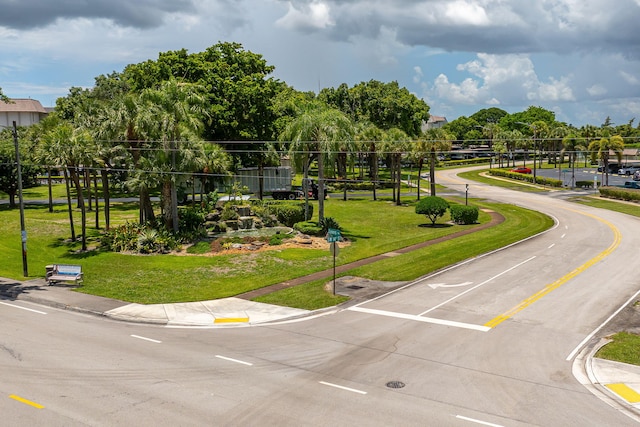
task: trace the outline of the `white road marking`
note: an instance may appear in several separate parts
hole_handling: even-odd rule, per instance
[[[578,345],[568,356],[565,360],[568,361],[574,358],[577,353],[587,342],[591,340],[593,336],[609,322],[634,300],[637,298],[640,293],[640,291],[638,291],[621,306],[608,318],[592,332],[586,337]]]
[[[24,307],[17,305],[12,304],[3,302],[0,302],[0,304],[6,305],[12,307],[17,308],[28,311],[40,314],[46,315],[48,313],[40,311]]]
[[[463,416],[459,415],[456,415],[456,418],[463,420],[472,422],[483,425],[494,427],[503,427],[500,425],[491,423]]]
[[[249,366],[253,366],[253,364],[248,362],[246,362],[239,360],[219,355],[217,355],[214,357],[221,359]]]
[[[445,288],[460,287],[467,286],[473,283],[474,282],[468,281],[463,283],[448,285],[447,285],[443,283],[431,284],[427,285],[433,289],[439,288],[440,287]]]
[[[132,335],[130,336],[139,339],[156,343],[161,343],[161,341],[136,335]]]
[[[548,245],[548,249],[550,249],[555,246],[555,242],[553,245],[552,243],[549,247]]]
[[[319,381],[319,383],[325,385],[336,388],[356,393],[365,395],[368,393],[367,392],[347,387],[334,384],[322,381]]]
[[[486,332],[492,329],[485,326],[466,323],[434,318],[395,312],[373,309],[369,309],[355,306],[347,309],[347,310],[379,315],[417,321],[426,323],[430,323],[443,325]]]
[[[561,239],[565,238],[566,234],[567,233],[563,234],[562,233]]]
[[[536,258],[536,256],[532,256],[524,261],[515,265],[504,271],[473,287],[468,289],[453,297],[419,314],[421,316],[427,313],[437,309],[462,296],[469,292],[470,292],[499,277],[515,269]]]

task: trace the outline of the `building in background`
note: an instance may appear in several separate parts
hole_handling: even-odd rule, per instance
[[[29,126],[40,122],[48,113],[48,112],[38,100],[30,99],[11,99],[11,102],[8,103],[0,101],[0,127],[12,127],[14,120],[18,126]]]

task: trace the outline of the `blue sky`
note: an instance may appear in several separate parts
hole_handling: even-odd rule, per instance
[[[274,76],[303,91],[371,80],[396,81],[429,104],[433,115],[446,116],[448,120],[470,115],[483,108],[498,107],[510,112],[521,111],[534,104],[556,112],[557,119],[575,125],[602,124],[608,115],[616,125],[636,118],[635,126],[640,120],[640,49],[640,0],[344,0],[93,0],[81,2],[74,0],[0,0],[0,86],[8,97],[31,97],[50,107],[73,86],[90,87],[98,75],[122,70],[125,65],[156,58],[159,52],[184,48],[196,53],[220,41],[241,42],[246,50],[261,54],[276,69]]]

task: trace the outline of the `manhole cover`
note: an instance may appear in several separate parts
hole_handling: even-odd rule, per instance
[[[352,286],[347,286],[348,289],[356,290],[364,288],[362,286],[354,285],[350,285]]]
[[[391,382],[387,382],[386,385],[387,387],[397,389],[402,388],[406,385],[403,382],[399,381],[389,381]]]

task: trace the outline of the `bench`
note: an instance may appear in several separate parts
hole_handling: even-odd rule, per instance
[[[60,282],[72,282],[77,285],[77,284],[82,283],[83,279],[82,267],[79,265],[55,264],[50,266],[47,266],[46,281],[48,285],[54,284]]]

